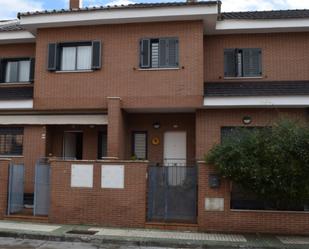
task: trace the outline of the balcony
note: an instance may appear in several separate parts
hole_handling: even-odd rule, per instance
[[[28,83],[26,84],[20,84],[16,85],[9,83],[11,84],[6,84],[2,83],[4,84],[0,84],[0,110],[4,110],[25,109],[32,109],[33,107],[33,85]]]

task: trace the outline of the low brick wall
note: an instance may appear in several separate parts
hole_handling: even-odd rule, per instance
[[[144,227],[146,214],[146,194],[147,180],[146,178],[148,163],[146,162],[114,161],[110,162],[96,161],[51,161],[51,203],[49,217],[50,222],[54,223],[77,224],[87,224],[122,227]],[[106,188],[101,188],[101,165],[124,165],[124,188],[120,189]],[[71,168],[72,164],[93,164],[93,187],[89,188],[71,187]]]
[[[198,196],[199,200],[198,209],[198,224],[201,231],[239,232],[254,233],[295,234],[309,235],[309,213],[305,212],[293,212],[259,211],[230,210],[230,182],[226,180],[222,180],[220,188],[216,189],[209,188],[208,183],[208,175],[215,172],[213,167],[200,163],[199,166],[199,191]],[[205,198],[224,198],[224,211],[206,211],[205,206]]]
[[[0,219],[4,219],[2,218],[6,215],[7,209],[8,191],[9,169],[9,165],[11,160],[7,159],[1,159],[0,162]]]

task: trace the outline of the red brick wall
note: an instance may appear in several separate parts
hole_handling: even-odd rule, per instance
[[[98,108],[102,110],[107,108],[107,97],[122,97],[123,108],[162,107],[198,107],[202,105],[203,83],[203,39],[203,26],[201,21],[188,21],[184,22],[148,23],[72,27],[66,28],[42,29],[38,30],[36,49],[36,86],[34,92],[36,109],[83,109]],[[94,72],[86,73],[51,73],[46,70],[47,53],[48,43],[68,41],[79,41],[82,40],[101,40],[103,45],[102,50],[102,69]],[[139,40],[145,37],[179,37],[179,51],[180,69],[176,70],[144,71],[139,70]]]
[[[230,210],[230,184],[228,180],[223,180],[219,189],[212,189],[208,187],[208,174],[215,172],[213,167],[200,164],[199,167],[199,190],[198,197],[199,201],[198,206],[198,223],[200,231],[216,231],[229,232],[262,233],[285,234],[309,234],[309,213],[293,212],[282,212],[260,211],[256,211]],[[206,196],[211,198],[215,197],[224,198],[224,212],[216,211],[205,211],[205,200]]]
[[[187,134],[187,158],[190,162],[194,161],[195,157],[195,113],[183,113],[175,114],[171,113],[163,114],[151,114],[128,114],[127,145],[126,158],[130,158],[132,155],[132,131],[147,131],[148,139],[148,161],[155,163],[162,163],[164,155],[164,133],[168,131],[185,131]],[[151,141],[155,137],[159,138],[160,142],[158,145],[153,145]],[[160,129],[154,129],[152,125],[156,122],[160,122]],[[179,126],[176,128],[173,126],[175,125]]]
[[[0,161],[0,219],[1,219],[6,215],[7,209],[8,188],[9,169],[9,166],[10,160],[2,159]]]
[[[1,58],[10,58],[29,57],[35,57],[35,43],[23,43],[21,44],[4,44],[0,45],[0,52]]]
[[[92,189],[80,188],[71,188],[70,184],[71,180],[71,164],[76,162],[53,161],[51,164],[51,204],[49,218],[50,222],[57,223],[82,224],[96,224],[104,226],[139,227],[144,227],[146,214],[146,181],[147,163],[137,162],[124,162],[118,161],[104,164],[109,164],[125,165],[125,189],[101,189],[101,166],[103,163],[91,161],[78,162],[82,164],[94,164],[94,184]]]
[[[309,63],[309,32],[300,32],[298,33],[286,33],[252,34],[238,34],[228,35],[206,36],[204,38],[204,81],[215,81],[222,80],[224,76],[224,48],[262,48],[262,56],[263,80],[307,80],[309,77],[309,72],[306,67]]]

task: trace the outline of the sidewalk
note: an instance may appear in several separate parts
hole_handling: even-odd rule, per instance
[[[216,248],[220,249],[243,248],[273,249],[277,248],[300,249],[309,249],[309,237],[285,236],[258,235],[238,234],[222,234],[206,233],[184,232],[166,231],[150,229],[126,229],[108,228],[80,225],[56,225],[32,223],[4,221],[0,221],[0,237],[8,237],[55,241],[82,242],[86,242],[98,245],[106,244],[110,243],[115,244],[158,247],[191,248]]]

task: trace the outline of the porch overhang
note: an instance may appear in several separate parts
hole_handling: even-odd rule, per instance
[[[70,115],[64,115],[58,114],[60,115],[0,115],[0,125],[107,125],[108,123],[107,114],[100,114],[78,115],[74,114]]]

